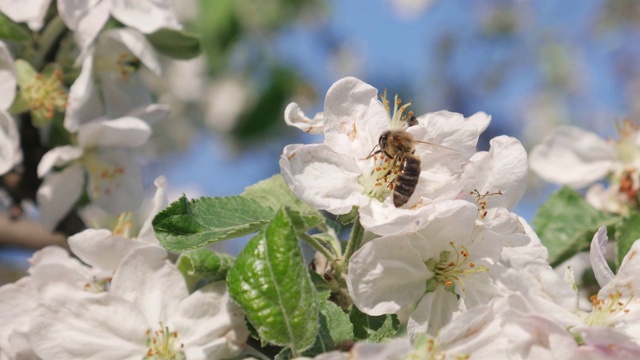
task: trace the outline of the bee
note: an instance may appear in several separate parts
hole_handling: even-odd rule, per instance
[[[396,174],[395,178],[386,186],[392,190],[394,207],[400,207],[406,204],[415,191],[419,180],[419,176],[421,172],[421,159],[415,155],[415,146],[419,143],[430,145],[435,145],[428,142],[420,141],[416,140],[410,133],[403,129],[396,129],[394,130],[388,130],[382,133],[379,138],[378,143],[366,158],[367,160],[377,154],[381,154],[392,162],[390,168],[387,173],[380,178],[385,179],[394,172]],[[418,122],[415,116],[411,116],[407,121],[408,126],[416,125]],[[447,149],[454,150],[440,145],[436,145]]]

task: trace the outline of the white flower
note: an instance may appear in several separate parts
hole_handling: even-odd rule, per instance
[[[22,23],[27,23],[29,27],[32,31],[38,31],[42,28],[47,11],[52,0],[22,0],[18,1],[12,0],[0,0],[0,12],[4,13],[8,17],[15,22]]]
[[[597,183],[588,190],[586,198],[596,208],[612,212],[626,213],[629,207],[638,207],[638,191],[640,187],[640,133],[637,126],[626,120],[619,130],[620,139],[616,142],[612,141],[606,141],[595,134],[573,126],[565,126],[559,128],[531,151],[530,158],[530,167],[542,178],[547,181],[576,188],[586,187],[608,176],[610,181],[609,187],[605,188]]]
[[[16,282],[4,285],[0,287],[0,322],[3,326],[0,326],[0,359],[25,359],[36,358],[26,340],[26,333],[29,323],[30,316],[36,304],[37,291],[30,277],[24,277]]]
[[[82,61],[82,71],[70,89],[64,123],[66,129],[72,132],[78,131],[80,125],[99,117],[117,118],[132,112],[138,112],[152,104],[151,95],[147,86],[140,77],[137,71],[140,65],[144,65],[157,75],[161,75],[161,70],[157,55],[155,51],[142,34],[132,29],[112,29],[102,34],[94,47],[90,48]]]
[[[57,0],[58,12],[65,23],[75,34],[78,45],[83,49],[89,46],[97,36],[111,15],[120,22],[145,34],[152,33],[162,28],[170,28],[177,29],[181,27],[174,14],[172,0],[99,0],[91,1]]]
[[[153,359],[177,358],[197,359],[233,357],[239,353],[248,335],[242,314],[236,305],[230,301],[224,282],[210,284],[190,294],[181,273],[165,260],[166,252],[156,246],[148,246],[136,250],[125,259],[114,275],[109,292],[96,294],[68,289],[63,285],[52,285],[43,290],[43,300],[35,309],[29,331],[29,338],[36,353],[44,359],[84,359],[89,358],[112,359],[138,359],[147,357]]]
[[[167,110],[153,104],[143,111],[114,119],[99,118],[79,126],[77,137],[78,146],[68,146],[56,147],[44,155],[38,166],[38,176],[43,177],[49,173],[38,190],[37,197],[41,212],[41,221],[44,227],[51,229],[62,219],[75,203],[82,193],[85,181],[85,171],[89,178],[87,190],[93,204],[113,214],[135,209],[140,205],[143,195],[143,188],[140,169],[126,148],[139,146],[145,143],[151,134],[151,129],[145,120],[149,117],[155,118],[160,114],[166,114]],[[65,166],[62,171],[52,173],[53,168]]]
[[[399,99],[389,106],[385,96],[379,102],[376,89],[356,78],[345,78],[338,81],[328,90],[323,113],[309,119],[300,110],[297,104],[290,104],[285,111],[286,122],[307,132],[324,132],[324,144],[302,145],[298,144],[286,146],[280,161],[281,171],[287,184],[300,199],[318,208],[337,214],[346,214],[355,206],[359,207],[360,220],[365,229],[380,235],[390,235],[414,230],[434,211],[433,204],[458,198],[475,189],[482,195],[497,192],[510,193],[502,202],[511,204],[523,194],[526,171],[526,154],[519,142],[509,138],[496,139],[495,146],[503,150],[477,156],[467,165],[475,153],[478,136],[489,125],[490,117],[482,112],[465,119],[462,115],[444,111],[424,115],[417,118],[418,124],[405,130],[417,140],[414,156],[420,160],[421,170],[415,192],[403,207],[395,207],[390,197],[399,165],[381,154],[373,153],[378,149],[380,136],[387,130],[403,128],[410,115],[404,113],[409,104],[399,107]],[[487,163],[494,172],[481,170]]]
[[[414,335],[425,332],[434,334],[452,318],[453,314],[487,302],[503,292],[495,281],[504,270],[498,262],[503,246],[520,246],[529,241],[517,217],[507,211],[494,211],[482,221],[477,221],[478,211],[476,206],[459,200],[459,204],[445,208],[438,205],[437,215],[414,233],[381,237],[368,242],[353,255],[349,262],[347,285],[355,305],[362,311],[370,315],[395,313],[404,308],[418,303],[409,320],[409,332]]]
[[[0,99],[0,174],[1,176],[22,160],[22,154],[20,148],[20,139],[17,127],[13,118],[8,111],[14,100],[16,95],[17,79],[13,59],[5,43],[0,40],[0,91],[3,95]]]

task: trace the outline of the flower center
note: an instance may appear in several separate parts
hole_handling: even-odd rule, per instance
[[[585,317],[585,324],[592,326],[598,325],[603,326],[612,326],[612,318],[618,314],[624,314],[629,312],[626,306],[630,303],[631,299],[629,299],[625,302],[621,301],[622,295],[619,291],[614,294],[610,294],[606,299],[598,298],[596,294],[591,297],[593,308],[591,312]]]
[[[427,280],[427,292],[434,292],[440,283],[445,290],[454,293],[456,288],[455,283],[459,283],[463,292],[465,289],[463,278],[469,274],[488,271],[489,269],[482,265],[478,266],[470,260],[469,251],[462,245],[460,251],[452,241],[450,244],[456,257],[454,259],[451,251],[442,251],[439,256],[439,259],[431,258],[424,263],[430,271],[434,272],[434,276]]]
[[[99,293],[108,292],[110,287],[111,279],[110,277],[105,278],[101,279],[94,277],[92,281],[90,282],[85,283],[83,290],[87,292],[94,293]]]
[[[62,73],[58,68],[48,76],[38,73],[25,84],[21,88],[21,93],[28,104],[33,116],[34,125],[40,127],[48,125],[54,115],[56,110],[62,113],[66,108],[68,95],[62,84]]]
[[[102,195],[107,196],[111,195],[111,184],[116,182],[119,178],[125,174],[126,170],[121,166],[115,166],[102,161],[100,157],[93,152],[86,152],[82,159],[82,163],[89,175],[95,179],[92,183],[91,191],[96,199]]]
[[[184,345],[178,341],[178,335],[177,331],[171,332],[168,326],[163,326],[162,322],[160,322],[160,329],[153,332],[148,329],[146,333],[147,339],[146,345],[148,349],[146,355],[143,359],[148,360],[183,360],[187,358],[183,351]]]
[[[113,230],[112,234],[121,236],[127,238],[131,238],[130,233],[132,225],[131,218],[132,214],[130,210],[129,212],[124,212],[119,215],[116,225]]]

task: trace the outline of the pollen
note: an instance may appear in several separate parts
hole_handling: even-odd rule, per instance
[[[183,350],[184,348],[184,344],[179,342],[179,336],[177,331],[170,331],[169,326],[164,326],[162,322],[159,322],[160,329],[152,332],[151,329],[147,330],[145,334],[147,338],[146,344],[147,348],[145,359],[150,360],[183,360],[187,358]]]
[[[64,112],[67,106],[68,97],[68,93],[63,84],[63,77],[62,73],[59,69],[55,69],[49,74],[38,73],[20,84],[21,95],[28,105],[33,117],[33,122],[35,126],[42,127],[47,126],[53,118],[56,112]]]
[[[461,291],[465,291],[464,279],[475,273],[486,272],[490,270],[482,265],[477,265],[473,262],[469,260],[469,252],[464,246],[460,246],[461,250],[452,242],[448,243],[454,251],[442,251],[437,259],[432,257],[424,263],[428,269],[434,272],[434,277],[428,281],[434,281],[443,285],[447,289],[452,289],[449,291],[455,291],[454,287],[455,283],[459,284]],[[455,258],[451,257],[455,254]]]

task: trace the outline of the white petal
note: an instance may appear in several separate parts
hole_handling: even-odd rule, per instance
[[[302,111],[297,103],[293,102],[286,107],[284,114],[285,121],[287,125],[296,127],[303,131],[307,133],[314,134],[318,134],[323,132],[323,124],[324,120],[323,113],[319,113],[315,115],[313,119],[306,117]]]
[[[146,352],[146,332],[149,328],[147,321],[139,310],[129,302],[108,293],[96,294],[76,290],[67,286],[55,284],[48,287],[39,306],[34,311],[29,332],[29,337],[37,354],[44,359],[142,359]]]
[[[152,202],[152,207],[147,218],[141,228],[138,235],[137,239],[142,242],[159,244],[155,235],[152,223],[153,219],[157,213],[166,208],[168,204],[167,191],[167,179],[163,176],[159,176],[154,182],[156,189]]]
[[[96,167],[89,164],[87,166],[89,177],[89,195],[92,200],[93,204],[115,215],[125,211],[133,210],[139,207],[142,201],[143,195],[143,188],[141,172],[134,158],[127,152],[116,150],[108,150],[94,156],[96,157],[87,157],[86,161],[90,162],[97,158],[96,162],[102,166]]]
[[[42,28],[45,16],[51,0],[29,0],[11,1],[5,0],[0,2],[0,11],[10,18],[12,20],[19,23],[26,22],[32,31],[37,31]]]
[[[180,303],[189,295],[185,281],[180,272],[166,260],[167,252],[162,248],[155,245],[149,245],[137,249],[130,253],[122,262],[114,274],[111,285],[111,294],[128,300],[135,304],[145,315],[151,324],[170,319],[177,310]]]
[[[421,334],[429,334],[433,336],[437,335],[439,330],[451,321],[454,312],[458,311],[459,302],[455,294],[444,290],[444,287],[438,286],[434,292],[426,293],[422,298],[410,316],[407,326],[407,330],[410,336],[414,338]]]
[[[84,180],[84,171],[80,165],[76,164],[68,167],[60,172],[51,174],[45,178],[37,193],[37,199],[41,214],[41,223],[44,228],[50,230],[54,228],[62,218],[64,218],[80,196],[83,190]]]
[[[4,174],[12,168],[22,160],[22,153],[20,147],[20,137],[13,117],[7,112],[1,109],[0,110],[0,175]]]
[[[170,106],[165,104],[152,104],[150,105],[142,106],[135,108],[127,113],[127,116],[138,118],[142,120],[151,125],[168,117],[170,113]]]
[[[89,54],[84,58],[80,74],[70,88],[64,122],[64,126],[68,131],[73,133],[77,132],[81,124],[99,117],[103,114],[104,109],[98,92],[94,83],[93,71],[94,67],[94,55],[93,50],[89,50]]]
[[[187,297],[180,305],[175,316],[170,320],[180,335],[180,339],[184,341],[187,358],[230,358],[237,355],[243,348],[249,333],[246,328],[242,311],[229,297],[225,282],[221,281],[205,286]]]
[[[80,158],[83,154],[83,149],[76,147],[67,145],[56,147],[45,153],[41,159],[37,169],[38,176],[41,178],[50,172],[55,166],[62,166],[76,159]]]
[[[144,33],[151,33],[161,28],[168,28],[179,29],[180,25],[175,16],[171,0],[157,0],[153,1],[143,0],[112,0],[113,7],[111,11],[113,16],[118,20],[126,25],[136,29]]]
[[[15,98],[17,87],[17,81],[16,72],[12,56],[4,42],[0,40],[0,91],[3,95],[0,99],[0,110],[7,110],[12,104]]]
[[[385,202],[381,203],[377,200],[373,200],[367,205],[361,207],[359,211],[361,223],[365,229],[375,234],[384,236],[410,233],[415,232],[424,227],[430,222],[438,217],[442,217],[455,212],[462,206],[466,206],[471,205],[467,202],[462,200],[450,200],[429,204],[415,208],[396,208],[388,198]]]
[[[79,0],[58,0],[58,12],[65,23],[74,33],[74,37],[82,53],[86,53],[87,48],[91,45],[108,20],[111,4],[108,0],[77,1]],[[81,54],[81,60],[87,55]]]
[[[145,143],[151,135],[151,127],[145,122],[137,118],[127,116],[112,120],[95,120],[84,124],[79,128],[78,135],[78,141],[79,145],[85,148],[94,146],[105,147],[134,147],[139,146]]]
[[[382,131],[376,131],[372,130],[385,126],[389,129],[389,120],[382,105],[377,99],[377,89],[356,78],[348,77],[339,80],[331,86],[326,95],[324,107],[324,122],[325,144],[337,152],[354,156],[352,142],[357,138],[359,131],[375,131],[375,140],[365,151],[370,151],[374,144],[376,144]],[[381,114],[385,116],[375,116],[370,119],[366,117],[372,106],[379,111],[371,111],[375,114]],[[357,128],[357,125],[367,122],[370,127]]]
[[[591,263],[596,279],[601,287],[603,287],[613,279],[614,275],[611,269],[610,269],[604,256],[606,252],[606,245],[608,241],[607,234],[607,228],[604,226],[597,231],[592,240],[590,248],[590,255]]]
[[[134,55],[148,68],[157,75],[161,75],[162,71],[159,61],[158,55],[153,46],[147,41],[145,36],[139,32],[129,28],[123,28],[110,30],[104,33],[104,41],[102,38],[99,47],[104,47],[107,52],[114,44],[113,42],[119,43],[123,45]],[[149,18],[148,14],[143,16],[143,18]],[[117,1],[112,0],[112,4]],[[147,0],[144,2],[151,3]],[[167,0],[159,0],[163,2]]]
[[[110,231],[103,229],[87,229],[68,238],[68,241],[71,251],[86,264],[100,269],[112,271],[119,265],[126,256],[136,248],[144,246],[145,244],[121,236],[113,235]]]
[[[636,240],[629,251],[625,256],[616,275],[612,278],[610,282],[603,286],[599,293],[599,297],[604,298],[608,295],[615,295],[617,292],[622,293],[623,296],[631,298],[637,298],[640,294],[640,278],[637,276],[640,271],[640,256],[638,256],[640,252],[640,241]],[[636,312],[635,316],[640,316],[640,312]],[[629,313],[624,316],[630,315]],[[626,307],[630,308],[631,306]]]
[[[351,156],[335,153],[324,144],[316,145],[289,145],[284,148],[280,161],[281,172],[287,184],[301,200],[316,207],[330,212],[334,214],[346,214],[355,206],[361,206],[369,202],[370,198],[363,194],[363,189],[358,182],[358,177],[362,174]]]
[[[0,329],[0,340],[7,338],[12,331],[26,331],[31,313],[36,304],[37,298],[37,291],[30,277],[24,277],[13,283],[11,283],[0,286],[0,323],[4,325]]]
[[[116,118],[125,116],[131,111],[141,107],[146,107],[152,104],[151,95],[147,86],[137,73],[130,73],[127,77],[123,78],[121,74],[117,72],[107,72],[103,71],[98,74],[105,105],[105,110],[107,118]]]
[[[432,272],[428,270],[422,259],[405,236],[394,236],[375,239],[367,243],[352,255],[349,261],[349,266],[347,283],[350,295],[356,306],[363,312],[373,316],[394,313],[418,300],[426,290],[426,280],[433,276]]]
[[[487,207],[496,207],[513,208],[524,194],[526,188],[527,172],[528,168],[526,151],[520,142],[515,138],[504,136],[500,136],[492,139],[490,143],[491,147],[489,152],[479,152],[472,156],[468,163],[464,167],[464,177],[468,182],[464,191],[469,192],[477,190],[480,194],[493,193],[500,191],[503,195],[488,196],[482,200],[487,202]]]
[[[616,156],[614,148],[595,134],[576,127],[566,126],[557,129],[530,152],[529,161],[532,170],[545,180],[551,182],[578,188],[586,186],[602,178],[612,170]]]

